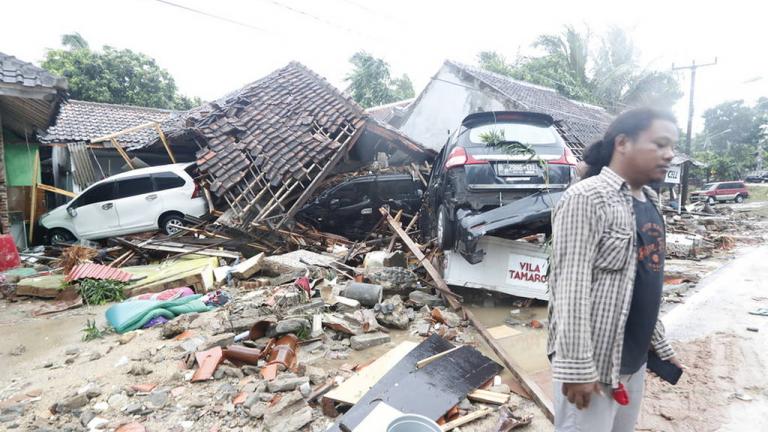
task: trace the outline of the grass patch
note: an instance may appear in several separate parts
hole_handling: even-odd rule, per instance
[[[125,300],[123,289],[128,283],[118,281],[106,280],[85,279],[80,281],[76,288],[86,304],[91,305],[99,305],[112,302]]]
[[[82,340],[86,342],[97,339],[101,339],[107,334],[111,332],[111,329],[107,328],[103,329],[99,329],[96,324],[95,320],[86,320],[86,326],[81,330],[83,333]]]
[[[747,188],[750,195],[748,201],[761,202],[768,201],[768,185],[764,186],[748,186]]]

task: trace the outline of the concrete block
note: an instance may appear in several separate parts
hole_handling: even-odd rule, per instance
[[[376,333],[371,333],[354,336],[350,337],[351,348],[358,350],[363,350],[375,346],[390,342],[392,338],[387,334],[378,332]]]

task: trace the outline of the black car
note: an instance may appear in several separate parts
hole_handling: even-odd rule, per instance
[[[341,235],[352,240],[361,240],[369,234],[381,217],[378,209],[386,204],[393,211],[403,210],[405,214],[414,215],[420,209],[423,192],[423,185],[409,174],[387,174],[354,177],[324,191],[315,199],[301,209],[297,215],[298,220],[309,224],[322,231]]]
[[[768,182],[768,171],[755,171],[750,173],[744,178],[747,183],[763,183]]]
[[[420,228],[422,233],[432,234],[442,249],[456,249],[470,262],[482,261],[482,253],[474,250],[480,237],[491,232],[509,238],[518,237],[548,229],[551,208],[564,190],[575,180],[577,161],[555,128],[553,118],[545,114],[529,112],[485,112],[468,115],[462,122],[461,126],[445,145],[435,161],[427,190]]]

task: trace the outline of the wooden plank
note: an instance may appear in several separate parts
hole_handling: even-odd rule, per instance
[[[128,165],[131,169],[135,169],[135,167],[127,154],[123,148],[114,137],[111,140],[114,147],[123,158]]]
[[[470,346],[463,346],[450,354],[440,358],[423,368],[410,371],[400,379],[377,391],[373,389],[342,417],[340,424],[352,431],[360,423],[375,406],[374,401],[381,401],[401,411],[416,413],[435,420],[442,416],[451,408],[459,403],[468,393],[477,388],[501,371],[502,367]]]
[[[406,225],[405,231],[406,233],[410,231],[411,229],[415,224],[418,219],[420,213],[416,213],[411,219],[411,220],[407,226]],[[398,237],[397,235],[393,235],[387,248],[386,247],[386,252],[389,253],[393,250],[395,242]]]
[[[521,334],[521,332],[506,325],[502,325],[487,329],[489,334],[495,339],[502,339],[508,337],[517,336]]]
[[[232,259],[236,259],[240,257],[240,253],[226,251],[222,251],[211,249],[204,249],[200,250],[196,250],[192,253],[198,255],[216,257]],[[190,252],[190,250],[182,247],[178,247],[150,243],[138,246],[143,249],[166,252],[185,253]]]
[[[354,430],[355,426],[361,422],[372,408],[379,395],[396,385],[405,377],[413,372],[417,361],[452,347],[449,342],[434,333],[409,352],[380,378],[357,402],[350,410],[327,431],[338,432],[342,430],[340,426],[343,421],[347,430]],[[332,400],[327,397],[323,398],[325,408],[325,402]]]
[[[30,245],[33,241],[34,230],[36,223],[37,197],[37,190],[39,167],[40,164],[39,149],[36,149],[33,164],[32,189],[31,198],[30,222],[29,225],[29,239]]]
[[[129,128],[110,134],[106,135],[96,138],[90,140],[91,143],[95,143],[114,140],[116,138],[129,133],[152,127],[157,123],[153,121]]]
[[[364,368],[357,374],[349,378],[335,389],[326,394],[325,397],[335,401],[353,405],[357,403],[380,379],[418,345],[416,342],[404,341],[377,359],[370,365]]]
[[[506,367],[520,383],[523,387],[531,396],[534,401],[550,421],[554,421],[554,413],[553,402],[543,390],[523,368],[513,359],[506,352],[496,341],[493,337],[478,319],[473,315],[471,311],[465,308],[464,311],[465,315],[479,332],[485,341],[502,361]]]
[[[464,416],[458,418],[441,426],[441,431],[449,431],[455,428],[471,422],[475,420],[486,416],[494,411],[493,409],[489,408],[483,408],[485,409],[478,410]]]
[[[442,352],[429,357],[419,361],[416,365],[417,369],[422,368],[429,364],[438,359],[459,349],[461,347],[458,346]]]
[[[509,400],[510,396],[509,394],[505,394],[494,392],[482,390],[476,390],[466,396],[471,401],[494,404],[498,405],[505,404]]]
[[[201,271],[189,272],[187,274],[158,281],[147,284],[124,289],[124,293],[126,297],[131,297],[143,294],[161,292],[168,289],[183,287],[190,287],[197,293],[202,293],[206,292],[206,288],[204,278]]]
[[[56,187],[47,185],[40,183],[41,184],[37,184],[37,188],[43,190],[54,193],[69,197],[75,197],[76,195],[75,193],[65,190],[57,188]]]
[[[162,130],[159,125],[156,122],[154,126],[159,136],[161,141],[167,152],[172,163],[176,164],[176,160],[173,153],[170,148],[170,147]]]
[[[411,163],[411,166],[416,174],[426,188],[428,185],[428,183],[422,175],[419,169],[416,165],[415,163]]]
[[[445,282],[439,272],[425,256],[418,246],[408,235],[392,217],[386,209],[381,208],[380,212],[385,217],[390,226],[401,239],[408,248],[419,261],[420,265],[425,268],[437,287],[451,307],[455,310],[461,309],[461,305],[459,301],[461,297],[453,293]]]
[[[55,298],[62,292],[62,288],[64,284],[65,275],[51,275],[49,276],[40,276],[23,279],[18,282],[15,293],[18,296],[30,296],[48,298]]]

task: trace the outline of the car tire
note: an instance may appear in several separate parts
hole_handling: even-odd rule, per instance
[[[713,205],[716,204],[717,201],[716,200],[714,197],[709,197],[707,198],[707,202],[709,205]]]
[[[741,195],[737,195],[734,201],[736,202],[734,203],[743,203],[744,201],[744,197]]]
[[[54,228],[49,231],[49,240],[51,245],[58,243],[71,243],[77,240],[75,236],[69,231],[65,229],[61,228]]]
[[[176,233],[180,231],[179,227],[184,225],[184,221],[183,217],[176,214],[172,214],[163,217],[160,222],[160,227],[163,232],[167,235],[171,235]]]
[[[455,240],[455,229],[454,225],[450,219],[448,211],[444,206],[440,206],[437,216],[436,230],[438,247],[443,250],[448,250],[454,247]]]

